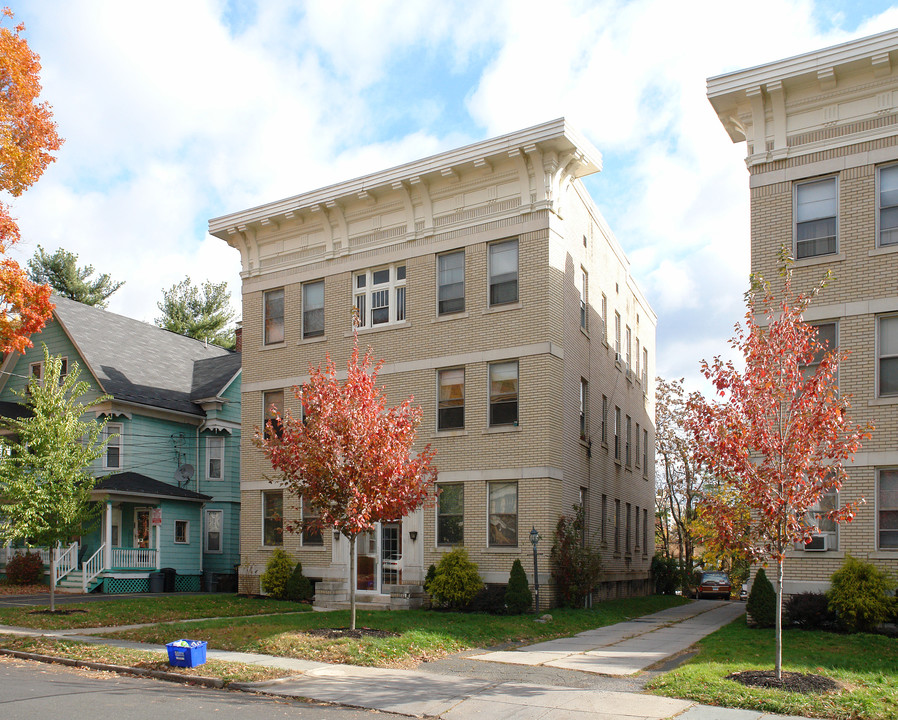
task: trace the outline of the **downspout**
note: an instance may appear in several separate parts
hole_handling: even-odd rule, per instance
[[[202,574],[204,570],[204,549],[205,531],[204,524],[205,514],[204,510],[205,506],[205,502],[201,504],[200,523],[199,553],[200,555],[199,566],[202,584]],[[201,468],[199,463],[200,451],[199,453],[200,437],[200,426],[197,426],[196,431],[195,455],[196,481],[195,489],[199,494]]]

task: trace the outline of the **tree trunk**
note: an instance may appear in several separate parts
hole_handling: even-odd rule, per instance
[[[775,642],[776,646],[775,665],[776,680],[780,680],[782,675],[782,604],[783,582],[784,573],[783,570],[783,558],[777,559],[778,579],[778,583],[776,593],[776,609]]]
[[[357,569],[357,561],[355,549],[356,547],[356,535],[354,534],[349,537],[350,549],[350,561],[349,565],[350,569],[350,575],[348,584],[350,599],[350,630],[356,630],[356,594],[355,581]]]
[[[51,557],[50,588],[50,611],[51,613],[55,612],[55,594],[56,578],[58,570],[57,564],[58,562],[58,547],[52,545],[50,559]]]

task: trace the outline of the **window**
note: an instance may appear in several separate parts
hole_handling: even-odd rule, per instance
[[[324,336],[324,280],[302,284],[302,335],[304,339]]]
[[[625,358],[628,371],[632,366],[632,335],[630,327],[626,325],[625,333],[626,347],[626,353]]]
[[[489,245],[489,306],[518,302],[518,239],[495,243]]]
[[[636,467],[639,467],[640,459],[640,427],[639,423],[635,423],[634,444],[635,442],[634,455],[635,463]]]
[[[587,307],[588,309],[588,273],[581,267],[579,278],[579,287],[578,287],[580,299],[580,325],[582,329],[587,330],[588,316]]]
[[[603,444],[607,444],[607,427],[608,405],[608,398],[603,393],[602,398],[602,406],[601,429],[601,441]]]
[[[603,544],[606,542],[606,534],[607,512],[607,495],[602,493],[601,500],[601,520],[600,537]]]
[[[437,533],[437,545],[462,545],[464,541],[464,485],[460,483],[452,483],[450,484],[438,484]]]
[[[625,552],[627,555],[631,554],[631,504],[626,502],[626,514],[625,537]]]
[[[898,244],[898,165],[890,165],[879,169],[879,186],[878,191],[879,209],[878,246],[885,247]]]
[[[580,431],[580,438],[584,441],[587,437],[587,423],[588,401],[588,382],[584,379],[581,378],[580,387],[579,423]]]
[[[878,548],[882,550],[898,550],[898,469],[879,469],[878,478],[877,514],[878,528]]]
[[[354,275],[354,303],[358,315],[359,327],[363,328],[405,322],[406,316],[406,266],[402,264],[363,271]]]
[[[620,360],[621,356],[621,318],[619,313],[615,310],[615,346],[616,360]]]
[[[175,520],[174,525],[174,544],[189,544],[189,521],[181,520]]]
[[[517,546],[517,482],[498,482],[489,484],[489,546]]]
[[[621,425],[621,409],[618,407],[615,408],[614,431],[615,438],[614,441],[614,456],[615,460],[619,461],[621,457],[621,434],[622,430]]]
[[[603,340],[607,345],[607,296],[602,292],[601,301],[601,310],[602,328]]]
[[[891,396],[898,395],[898,315],[884,316],[878,318],[878,396]]]
[[[635,364],[634,373],[637,379],[640,379],[640,342],[637,336],[635,339],[635,349],[634,360]]]
[[[518,425],[518,364],[516,360],[511,362],[489,364],[490,397],[489,422],[490,426],[507,425]]]
[[[438,370],[439,393],[437,426],[437,430],[464,429],[464,404],[465,372],[463,368]]]
[[[634,551],[638,554],[640,547],[640,510],[638,504],[634,509]]]
[[[281,431],[281,421],[277,418],[283,415],[284,403],[284,394],[283,390],[275,390],[263,392],[263,423],[265,438],[269,437],[272,431],[279,436]]]
[[[816,340],[823,346],[818,353],[815,354],[810,363],[801,366],[804,377],[807,379],[814,375],[826,351],[832,350],[838,345],[837,334],[837,323],[833,322],[814,325],[816,329]]]
[[[649,445],[648,430],[644,428],[643,433],[643,473],[644,477],[648,477],[648,451]]]
[[[264,345],[280,343],[284,342],[285,338],[284,329],[284,288],[271,290],[264,293]]]
[[[614,536],[614,554],[620,554],[620,535],[621,513],[620,500],[615,498]]]
[[[804,546],[804,550],[838,550],[838,535],[836,522],[822,515],[838,508],[838,493],[834,490],[821,496],[818,502],[806,513],[805,524],[817,527],[818,531],[809,543]]]
[[[644,555],[648,554],[648,523],[647,508],[643,508],[643,553]]]
[[[263,546],[281,546],[283,542],[283,491],[263,491],[262,496],[263,524]]]
[[[438,314],[443,315],[463,312],[465,308],[465,254],[463,250],[438,256]]]
[[[43,362],[37,362],[35,363],[31,363],[29,367],[30,368],[29,375],[37,380],[38,384],[42,384],[43,374]]]
[[[795,243],[796,259],[808,258],[837,252],[837,219],[838,215],[837,182],[835,176],[819,180],[795,185]]]
[[[647,391],[648,365],[648,350],[644,346],[643,351],[642,378],[643,388],[644,393]]]
[[[323,538],[322,529],[318,522],[319,514],[314,511],[309,505],[304,496],[301,501],[302,524],[301,543],[302,546],[323,546]]]
[[[123,425],[120,423],[107,423],[103,431],[103,440],[107,441],[104,468],[109,469],[121,469],[123,466],[122,460],[123,440]]]
[[[626,419],[625,453],[625,462],[627,466],[631,466],[632,462],[631,449],[631,438],[632,422],[631,417],[627,414]]]
[[[222,553],[223,514],[223,510],[205,510],[205,551],[208,553]]]
[[[220,436],[206,437],[207,476],[207,480],[223,480],[224,443],[224,438]]]

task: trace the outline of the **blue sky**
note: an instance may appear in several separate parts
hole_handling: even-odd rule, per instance
[[[633,274],[658,314],[657,363],[659,375],[697,379],[699,360],[722,353],[740,315],[748,274],[748,192],[744,145],[732,145],[705,98],[706,77],[798,54],[898,26],[898,7],[885,2],[845,4],[831,0],[757,0],[749,7],[703,0],[686,3],[652,0],[543,3],[527,0],[379,2],[210,0],[173,1],[45,0],[12,4],[33,49],[42,56],[44,98],[52,104],[65,146],[38,185],[12,203],[25,237],[16,258],[24,262],[40,243],[47,250],[63,247],[127,284],[111,300],[112,311],[152,322],[161,292],[185,276],[228,282],[239,309],[239,255],[206,232],[206,220],[565,115],[604,155],[604,171],[585,182],[631,260]]]

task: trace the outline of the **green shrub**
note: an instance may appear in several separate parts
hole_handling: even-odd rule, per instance
[[[515,559],[512,566],[508,583],[505,594],[505,604],[510,614],[518,614],[529,611],[531,607],[533,598],[525,572],[519,559]]]
[[[423,587],[426,593],[430,594],[430,585],[436,574],[436,566],[433,564],[431,564],[428,569],[425,578]]]
[[[893,580],[884,572],[872,564],[857,559],[847,554],[845,561],[841,568],[831,576],[831,588],[827,594],[830,609],[837,614],[839,625],[849,632],[871,632],[884,622],[889,619],[893,611],[894,600],[891,595],[895,585]]]
[[[776,593],[763,568],[760,568],[755,577],[747,602],[746,609],[758,627],[771,627],[775,626],[776,608]]]
[[[563,516],[559,517],[554,534],[550,558],[552,571],[559,603],[564,606],[575,608],[583,607],[585,598],[593,592],[597,586],[601,575],[601,558],[599,553],[587,544],[585,536],[585,519],[582,506],[574,506],[574,513],[572,517]]]
[[[293,564],[290,558],[282,548],[276,548],[266,565],[266,569],[260,579],[262,592],[274,599],[279,600],[287,600],[287,585],[293,570]]]
[[[499,584],[494,584],[490,585],[486,585],[475,595],[474,599],[460,610],[466,613],[486,613],[494,615],[505,615],[508,611],[506,604],[505,597],[507,586]]]
[[[312,600],[313,594],[313,587],[311,581],[303,574],[301,563],[297,563],[286,583],[286,599],[296,602],[308,602]]]
[[[681,573],[676,559],[671,557],[665,557],[661,555],[656,555],[652,557],[651,568],[651,573],[654,583],[656,593],[662,595],[674,595],[680,585]]]
[[[784,621],[804,629],[821,629],[825,630],[834,628],[836,624],[835,614],[829,609],[827,596],[823,593],[816,593],[806,592],[792,595],[784,603]]]
[[[44,573],[44,567],[43,562],[39,553],[26,552],[25,554],[17,555],[10,559],[6,565],[6,574],[8,582],[12,585],[25,585],[38,584],[42,582]]]
[[[436,567],[434,578],[429,582],[429,591],[434,600],[440,603],[456,609],[462,608],[471,602],[483,586],[478,570],[477,564],[470,560],[467,551],[464,547],[457,547],[444,555]]]

